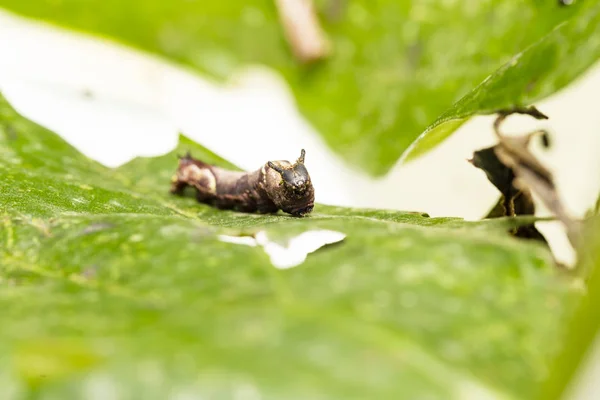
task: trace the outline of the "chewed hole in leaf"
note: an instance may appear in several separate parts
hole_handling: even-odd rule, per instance
[[[279,269],[288,269],[302,264],[306,259],[309,254],[314,252],[325,246],[341,242],[345,239],[346,235],[341,232],[329,230],[311,230],[302,233],[290,239],[286,246],[280,244],[270,240],[265,231],[261,231],[252,236],[237,236],[219,235],[219,240],[224,242],[250,246],[254,247],[259,246],[269,255],[272,265]]]

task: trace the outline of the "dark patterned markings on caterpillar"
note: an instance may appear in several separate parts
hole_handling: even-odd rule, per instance
[[[305,152],[303,149],[299,158],[293,164],[288,161],[269,161],[255,172],[245,172],[231,171],[208,164],[193,158],[190,153],[180,158],[178,169],[172,179],[171,193],[182,195],[186,187],[190,186],[196,189],[198,201],[222,209],[232,209],[245,212],[272,213],[282,210],[295,216],[303,216],[311,212],[314,206],[314,189],[308,172],[304,164]]]

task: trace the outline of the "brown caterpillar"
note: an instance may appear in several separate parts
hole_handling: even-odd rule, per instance
[[[172,179],[171,193],[181,195],[187,186],[195,187],[197,193],[196,197],[198,201],[222,209],[232,209],[245,212],[268,213],[274,213],[280,210],[295,216],[303,216],[311,212],[314,206],[314,189],[309,175],[304,165],[305,152],[302,148],[300,156],[294,164],[284,160],[268,162],[259,169],[253,172],[241,172],[228,170],[205,163],[192,157],[190,153],[180,158],[178,169]]]

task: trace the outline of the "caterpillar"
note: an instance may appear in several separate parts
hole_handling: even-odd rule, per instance
[[[253,172],[232,171],[215,166],[193,158],[189,152],[184,156],[180,157],[178,167],[171,184],[171,193],[181,195],[187,187],[196,188],[196,201],[221,209],[232,209],[238,211],[254,213],[274,213],[281,210],[294,216],[303,216],[309,214],[314,208],[314,189],[308,172],[304,164],[306,151],[302,148],[300,157],[293,164],[286,160],[269,161],[259,169]]]

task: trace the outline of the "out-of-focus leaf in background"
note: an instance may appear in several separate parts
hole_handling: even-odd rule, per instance
[[[85,158],[51,132],[23,119],[0,97],[0,224],[0,381],[4,393],[24,394],[41,399],[87,398],[91,397],[161,399],[189,395],[215,398],[241,396],[268,398],[429,398],[462,399],[481,393],[499,398],[529,398],[545,374],[547,361],[560,349],[563,317],[578,296],[570,287],[569,278],[557,274],[549,251],[539,244],[519,241],[505,234],[512,220],[468,222],[455,218],[429,218],[420,214],[317,206],[311,217],[299,219],[282,215],[258,215],[221,211],[167,193],[177,153],[188,149],[207,162],[226,163],[184,137],[177,151],[159,158],[138,159],[114,171]],[[287,242],[292,236],[313,229],[335,230],[347,235],[343,242],[314,252],[303,264],[288,270],[275,269],[262,248],[224,243],[218,235],[249,235],[263,230],[274,241]]]
[[[586,4],[580,8],[577,16],[561,24],[543,38],[515,56],[506,64],[440,116],[417,140],[405,155],[406,160],[414,158],[430,150],[447,138],[459,126],[474,114],[486,114],[518,106],[527,106],[563,87],[581,74],[600,57],[600,2],[580,2]]]
[[[544,0],[496,1],[322,0],[317,2],[323,27],[330,37],[334,48],[331,58],[317,66],[305,67],[294,60],[279,24],[274,2],[270,0],[240,0],[234,1],[190,0],[0,0],[0,7],[64,26],[112,38],[189,66],[217,78],[226,79],[237,69],[249,64],[264,64],[281,73],[290,84],[302,112],[334,150],[357,167],[376,175],[385,173],[421,132],[453,104],[514,55],[540,40],[559,24],[574,16],[574,27],[564,28],[545,39],[529,61],[524,55],[515,68],[504,69],[439,119],[415,153],[420,153],[436,144],[455,129],[464,117],[515,101],[527,101],[549,95],[572,80],[597,58],[598,4],[581,0],[571,7],[559,7],[557,2]]]

